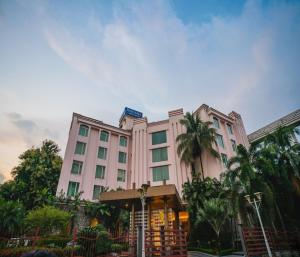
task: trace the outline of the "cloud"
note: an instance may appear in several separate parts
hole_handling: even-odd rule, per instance
[[[51,13],[46,14],[50,17],[45,26],[45,37],[51,49],[69,65],[93,81],[103,90],[111,92],[124,101],[131,99],[143,106],[146,111],[156,117],[170,109],[182,106],[191,111],[204,102],[228,113],[233,109],[244,114],[248,131],[258,127],[257,121],[257,111],[263,110],[263,115],[279,112],[282,105],[273,104],[280,100],[295,106],[299,105],[299,88],[300,78],[292,73],[296,68],[295,61],[299,62],[300,44],[300,28],[299,24],[300,8],[299,3],[275,3],[263,8],[259,1],[247,1],[241,15],[233,17],[214,17],[208,22],[197,24],[184,24],[168,3],[164,1],[136,2],[131,5],[115,5],[113,18],[105,23],[96,15],[87,15],[82,21],[82,28],[69,26]],[[281,79],[292,74],[286,83]],[[283,55],[285,63],[281,64]],[[290,91],[295,91],[291,96]]]

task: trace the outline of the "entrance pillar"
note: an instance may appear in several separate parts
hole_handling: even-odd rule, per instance
[[[163,199],[164,201],[164,225],[165,229],[168,229],[168,209],[167,200],[168,200],[166,196],[165,195]]]

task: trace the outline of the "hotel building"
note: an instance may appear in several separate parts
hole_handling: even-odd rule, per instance
[[[159,186],[165,180],[167,184],[175,185],[180,196],[182,191],[182,186],[191,176],[191,168],[181,161],[176,148],[176,137],[185,131],[180,122],[184,115],[183,109],[169,111],[167,119],[155,122],[150,122],[139,112],[126,108],[119,121],[119,127],[115,127],[98,120],[74,113],[72,118],[66,150],[57,191],[58,193],[62,191],[69,196],[73,196],[78,192],[83,191],[82,198],[88,200],[95,200],[99,198],[99,194],[106,188],[113,189],[129,189],[138,188],[143,184],[148,183],[152,186]],[[226,115],[204,104],[194,112],[204,121],[211,121],[217,133],[215,149],[220,153],[221,159],[213,158],[208,152],[204,152],[202,157],[203,163],[204,176],[219,178],[220,173],[224,170],[228,159],[234,156],[237,144],[248,146],[248,141],[241,116],[234,111]]]

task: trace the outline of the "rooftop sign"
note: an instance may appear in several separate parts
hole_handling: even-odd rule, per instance
[[[125,107],[123,114],[123,115],[127,115],[137,118],[142,118],[143,116],[143,114],[141,112],[131,109],[127,107]]]

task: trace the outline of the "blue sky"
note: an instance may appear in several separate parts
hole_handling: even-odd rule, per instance
[[[186,1],[182,0],[158,1],[23,1],[0,0],[0,173],[8,179],[11,168],[17,164],[19,154],[32,145],[39,145],[44,138],[55,139],[64,153],[72,112],[77,112],[116,125],[124,107],[128,106],[143,112],[151,121],[166,118],[168,110],[181,107],[186,111],[193,111],[203,102],[226,113],[234,110],[242,115],[248,133],[300,107],[300,80],[299,71],[300,49],[300,1],[256,1],[228,0]]]

